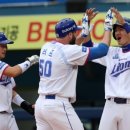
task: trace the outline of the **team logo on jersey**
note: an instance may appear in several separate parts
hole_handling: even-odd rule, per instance
[[[113,57],[113,59],[118,59],[119,57],[118,53],[117,55],[116,53]]]
[[[9,84],[10,82],[11,84],[11,78],[4,75],[3,75],[1,80],[0,78],[0,84],[5,86]]]
[[[115,77],[119,76],[120,74],[128,70],[129,68],[130,70],[130,61],[125,61],[127,62],[115,64],[111,73],[112,76]]]
[[[87,48],[84,46],[82,46],[82,52],[87,52]]]

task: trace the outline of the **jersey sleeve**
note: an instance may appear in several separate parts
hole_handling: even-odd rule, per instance
[[[89,53],[89,48],[85,47],[85,46],[71,45],[65,45],[65,49],[64,47],[63,50],[65,54],[67,62],[68,63],[74,65],[84,65],[84,64],[86,61],[88,57]]]
[[[9,65],[7,63],[0,61],[0,80],[2,76],[4,71]]]
[[[16,87],[16,84],[14,78],[12,76],[11,80],[12,88]]]
[[[98,63],[104,66],[107,66],[108,62],[111,62],[109,61],[111,56],[111,55],[113,48],[114,47],[109,47],[109,49],[107,55],[101,58],[96,59],[92,60],[93,62]],[[97,47],[97,44],[96,45]]]

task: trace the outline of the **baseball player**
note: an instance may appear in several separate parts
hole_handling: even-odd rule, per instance
[[[39,59],[37,55],[32,56],[28,58],[27,59],[26,61],[20,64],[16,65],[12,67],[10,66],[6,63],[2,61],[1,60],[5,57],[7,49],[7,44],[11,44],[14,42],[12,41],[7,39],[7,37],[2,33],[0,33],[0,69],[0,105],[0,130],[18,130],[18,127],[16,123],[15,119],[13,115],[13,111],[11,105],[12,102],[16,104],[24,109],[28,112],[33,115],[34,113],[34,109],[33,109],[31,104],[27,102],[23,99],[20,96],[14,89],[16,85],[13,77],[15,77],[24,72],[31,66],[37,63]]]
[[[56,40],[47,43],[41,48],[39,62],[39,71],[40,79],[38,92],[39,96],[36,102],[35,107],[35,116],[36,120],[37,130],[82,130],[84,129],[82,124],[74,109],[71,104],[75,102],[76,100],[76,81],[78,69],[78,65],[82,65],[87,64],[87,61],[93,60],[93,59],[101,57],[107,54],[109,42],[110,40],[111,31],[109,29],[110,25],[108,26],[109,25],[105,23],[105,27],[104,36],[102,43],[97,47],[89,48],[82,46],[74,45],[76,37],[76,33],[79,28],[76,24],[74,20],[70,18],[66,18],[61,20],[55,25]],[[83,29],[80,36],[86,37],[86,36],[88,32],[83,28]],[[85,19],[83,19],[83,23],[87,24],[88,22],[87,15]],[[109,24],[111,23],[112,19],[108,18]]]
[[[113,36],[119,45],[119,47],[110,47],[107,55],[104,57],[97,59],[93,60],[93,61],[102,65],[106,66],[105,83],[105,97],[106,101],[105,105],[101,119],[99,127],[99,130],[130,130],[130,88],[129,86],[130,82],[129,78],[130,70],[129,62],[130,64],[130,19],[128,18],[123,18],[119,12],[116,8],[112,8],[111,10],[115,13],[115,17],[117,20],[115,24],[113,26]],[[89,40],[89,46],[90,44],[91,40],[90,42]]]

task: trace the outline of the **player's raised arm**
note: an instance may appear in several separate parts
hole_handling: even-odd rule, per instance
[[[90,48],[90,54],[88,60],[93,60],[94,59],[99,58],[104,55],[105,57],[106,53],[107,55],[108,49],[109,44],[110,46],[111,38],[112,25],[113,15],[111,9],[109,9],[106,15],[105,21],[104,24],[104,34],[103,39],[100,44],[96,47],[94,47]]]
[[[112,23],[113,19],[113,14],[111,10],[112,9],[109,9],[106,15],[105,21],[104,24],[104,36],[102,41],[100,42],[105,44],[107,45],[110,45],[111,39]]]
[[[80,44],[84,43],[85,40],[86,42],[89,41],[90,37],[90,35],[89,34],[92,29],[93,26],[90,24],[90,22],[98,13],[98,11],[95,11],[95,8],[89,8],[91,9],[87,9],[82,19],[82,27],[81,25],[82,30],[80,34],[78,35],[76,39],[76,44],[78,45],[82,45]]]

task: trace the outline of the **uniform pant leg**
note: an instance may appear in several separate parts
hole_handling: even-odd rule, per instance
[[[43,103],[44,105],[43,101],[44,103],[43,99],[38,98],[37,102],[36,100],[35,109],[35,117],[37,130],[54,130],[52,128],[45,119],[46,117],[46,112],[44,111],[44,107]]]
[[[105,104],[103,112],[101,118],[99,126],[99,130],[118,130],[117,127],[118,123],[117,122],[118,119],[115,117],[117,117],[119,113],[118,114],[118,109],[116,109],[115,103],[107,100]]]
[[[83,125],[80,120],[73,108],[71,104],[67,101],[53,100],[50,99],[50,100],[47,99],[45,100],[41,102],[40,103],[40,99],[36,104],[35,108],[36,114],[35,112],[36,116],[35,114],[36,121],[39,121],[37,120],[41,119],[41,126],[44,127],[45,123],[45,122],[49,124],[50,128],[53,128],[51,129],[50,130],[54,129],[52,130],[84,130]],[[39,127],[37,122],[38,130],[41,130]],[[45,129],[41,129],[43,130]],[[46,130],[48,130],[47,128]],[[42,104],[44,105],[41,105]]]
[[[6,115],[7,114],[1,114],[0,112],[0,130],[6,130],[8,127],[8,120],[6,119],[8,119]]]
[[[53,113],[53,111],[52,111],[53,119],[54,119],[56,120],[51,120],[50,122],[54,130],[84,130],[83,125],[75,111],[71,104],[69,102],[59,101],[55,104],[58,104],[58,106]]]
[[[18,130],[18,129],[15,118],[12,114],[4,113],[5,114],[0,114],[0,130]]]
[[[119,122],[119,127],[118,125],[119,129],[120,130],[130,130],[130,104],[124,104],[120,105],[121,109],[120,107],[121,111],[121,118]]]
[[[19,130],[18,126],[17,125],[15,118],[13,114],[10,115],[9,124],[9,130]]]

